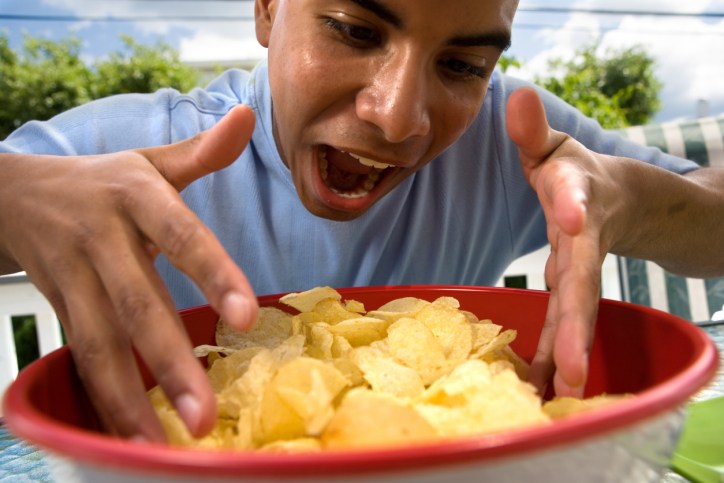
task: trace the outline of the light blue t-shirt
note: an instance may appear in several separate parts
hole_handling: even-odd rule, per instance
[[[413,175],[356,220],[341,222],[318,218],[307,211],[298,198],[289,172],[277,153],[272,133],[271,102],[266,64],[262,63],[251,73],[235,70],[227,71],[205,88],[183,94],[166,88],[153,94],[116,96],[86,104],[46,122],[29,122],[0,144],[0,151],[77,155],[102,153],[178,142],[212,126],[237,103],[249,104],[258,118],[250,145],[233,165],[194,182],[182,192],[183,199],[212,230],[249,279],[257,295],[304,290],[321,284],[337,287],[394,284],[494,284],[511,261],[546,244],[546,225],[537,197],[523,177],[516,147],[505,134],[505,102],[512,91],[526,83],[495,72],[481,112],[464,135],[431,163]],[[681,173],[698,165],[632,143],[602,128],[553,96],[541,91],[551,126],[572,135],[593,151],[638,158]],[[198,287],[161,257],[156,264],[179,308],[206,303]]]

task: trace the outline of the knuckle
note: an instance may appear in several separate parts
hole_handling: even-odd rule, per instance
[[[148,319],[154,310],[154,303],[150,294],[131,289],[120,294],[115,303],[119,319],[125,324],[128,330],[132,332],[133,328],[139,325],[138,323]]]
[[[202,225],[190,216],[181,215],[167,218],[164,222],[161,233],[165,255],[172,261],[178,261],[183,255],[191,250],[197,241],[203,237],[205,231]]]

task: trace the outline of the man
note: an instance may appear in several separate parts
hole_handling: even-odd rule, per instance
[[[607,251],[655,260],[669,269],[693,276],[724,274],[724,258],[708,241],[722,237],[722,173],[636,146],[604,131],[557,99],[492,71],[508,42],[517,1],[511,0],[256,0],[257,39],[268,48],[268,61],[250,75],[233,71],[187,96],[169,90],[143,96],[121,96],[95,102],[43,123],[29,123],[1,144],[0,195],[0,266],[5,273],[23,269],[50,300],[63,323],[81,376],[108,430],[122,436],[155,441],[164,437],[135,370],[132,347],[145,361],[193,434],[202,435],[214,424],[214,400],[203,370],[194,359],[175,310],[207,301],[239,330],[253,323],[256,311],[255,294],[307,289],[317,285],[343,286],[406,283],[493,283],[512,260],[550,241],[553,250],[545,271],[551,295],[546,322],[530,377],[540,389],[552,378],[557,394],[582,394],[599,290],[600,266]]]

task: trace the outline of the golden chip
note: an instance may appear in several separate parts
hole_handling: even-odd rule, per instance
[[[435,429],[412,407],[394,398],[361,387],[348,392],[321,437],[323,448],[367,448],[419,443],[438,438]]]
[[[557,397],[543,404],[543,410],[553,419],[559,419],[583,412],[585,412],[610,405],[615,402],[631,397],[632,396],[626,394],[620,395],[609,395],[604,394],[585,399],[581,399],[570,397]]]
[[[330,287],[325,286],[323,287],[318,287],[302,292],[294,293],[290,293],[280,298],[280,302],[296,309],[301,312],[308,312],[313,310],[317,304],[319,302],[325,299],[341,300],[341,296],[337,291]]]
[[[419,396],[425,388],[419,373],[415,370],[396,362],[393,358],[382,351],[372,347],[360,347],[352,353],[352,360],[361,370],[364,378],[369,384],[373,391],[404,399],[411,399]]]
[[[240,331],[231,327],[221,319],[217,322],[216,333],[216,344],[223,347],[238,348],[254,347],[259,346],[270,348],[275,348],[285,340],[292,335],[292,319],[291,315],[279,309],[271,307],[260,307],[256,323],[249,331]]]
[[[217,324],[215,345],[198,346],[193,350],[197,357],[206,357],[208,377],[217,399],[218,418],[212,431],[203,438],[193,438],[159,386],[147,392],[171,445],[289,453],[416,444],[444,438],[495,433],[533,425],[550,424],[552,420],[612,403],[623,397],[604,395],[586,400],[558,398],[544,404],[527,380],[528,363],[510,348],[517,334],[461,308],[457,299],[445,296],[429,301],[412,297],[399,298],[366,313],[364,305],[354,300],[345,300],[329,286],[283,296],[279,301],[299,311],[295,316],[277,308],[261,307],[256,325],[249,331],[237,331],[220,320]]]

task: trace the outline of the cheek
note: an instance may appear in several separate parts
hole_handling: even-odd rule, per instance
[[[467,100],[454,100],[443,103],[441,108],[437,112],[436,121],[436,138],[437,142],[444,145],[443,149],[450,145],[461,136],[469,127],[476,117],[481,107],[482,99],[472,98]]]
[[[339,88],[338,75],[334,69],[334,64],[320,61],[324,54],[313,50],[298,48],[293,48],[277,56],[273,64],[270,57],[269,66],[270,85],[276,112],[286,118],[291,117],[288,122],[299,124],[304,124],[308,122],[332,102]]]

